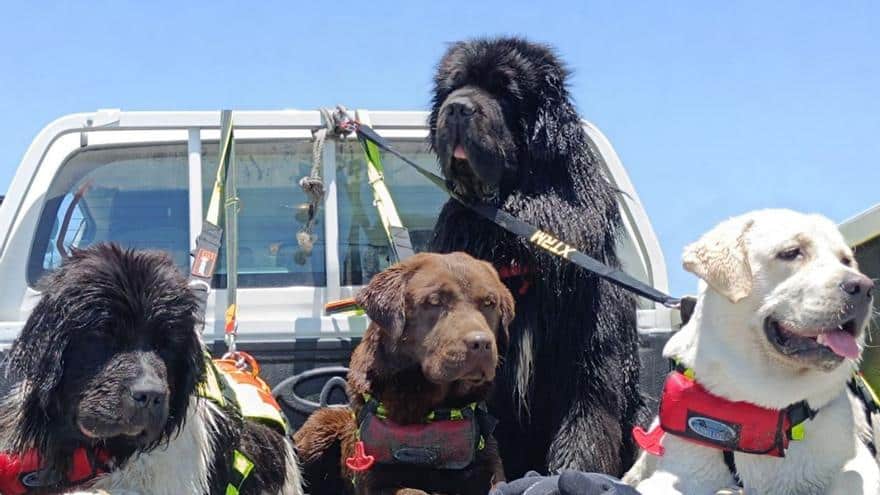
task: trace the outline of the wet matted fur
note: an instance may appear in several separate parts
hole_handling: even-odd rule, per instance
[[[60,267],[41,282],[42,296],[11,349],[6,364],[8,377],[17,382],[0,407],[0,446],[6,452],[23,452],[36,447],[40,453],[48,476],[66,473],[75,448],[100,448],[111,454],[111,472],[78,489],[124,493],[165,494],[225,494],[234,449],[238,449],[256,463],[253,471],[242,487],[241,494],[301,494],[299,474],[291,442],[270,428],[242,419],[234,408],[221,407],[196,395],[196,385],[205,377],[205,351],[196,332],[196,302],[184,278],[167,255],[157,252],[126,250],[108,243],[73,251]]]
[[[639,391],[639,363],[634,298],[620,289],[494,225],[452,199],[445,204],[435,228],[431,248],[437,252],[465,251],[502,269],[513,265],[527,268],[530,286],[522,293],[515,288],[517,317],[511,326],[511,345],[498,380],[491,411],[501,419],[497,434],[508,477],[515,479],[531,468],[541,471],[569,468],[621,475],[632,462],[635,452],[629,430],[646,415]],[[567,70],[549,47],[514,38],[464,41],[452,45],[438,65],[430,120],[431,142],[450,187],[468,199],[494,204],[512,215],[553,234],[608,265],[619,266],[615,248],[622,223],[614,191],[600,170],[600,158],[591,146],[566,89]]]

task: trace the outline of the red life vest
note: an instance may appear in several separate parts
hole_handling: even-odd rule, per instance
[[[72,465],[65,479],[51,480],[40,479],[41,463],[37,449],[31,449],[22,455],[18,455],[6,452],[0,453],[0,492],[4,495],[22,495],[39,489],[43,490],[48,487],[73,487],[81,485],[108,471],[105,463],[110,462],[110,455],[106,452],[101,450],[89,451],[84,448],[77,448],[73,454]]]
[[[666,432],[699,444],[721,450],[783,457],[790,441],[802,438],[802,423],[815,416],[816,412],[804,401],[792,405],[784,409],[768,409],[748,402],[728,400],[710,393],[692,378],[689,370],[677,369],[667,377],[661,399],[658,425],[648,433],[639,427],[633,429],[634,440],[645,450],[654,455],[663,456],[663,448],[659,443]]]

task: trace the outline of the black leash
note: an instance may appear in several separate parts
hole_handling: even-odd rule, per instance
[[[507,231],[526,238],[533,244],[555,255],[570,261],[592,273],[631,292],[670,308],[679,308],[680,300],[664,293],[638,280],[619,269],[610,267],[587,255],[552,235],[516,218],[508,213],[490,205],[470,202],[457,195],[446,186],[445,180],[420,166],[397,151],[383,138],[368,126],[352,120],[340,124],[351,131],[356,133],[363,146],[367,147],[367,141],[402,160],[463,205]]]

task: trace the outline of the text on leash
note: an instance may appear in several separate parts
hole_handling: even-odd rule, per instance
[[[570,254],[576,250],[575,248],[568,245],[562,241],[547,233],[541,231],[537,231],[530,237],[530,242],[531,242],[555,254],[567,259],[569,258]]]

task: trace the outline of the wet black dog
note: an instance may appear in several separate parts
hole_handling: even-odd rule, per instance
[[[639,391],[639,362],[634,299],[621,290],[479,217],[452,199],[444,206],[435,229],[431,249],[441,252],[464,251],[495,264],[516,295],[516,318],[510,328],[512,341],[498,383],[492,410],[501,420],[497,434],[509,480],[517,478],[530,468],[542,471],[568,468],[621,475],[634,459],[635,449],[630,436],[631,427],[646,415]],[[553,234],[607,264],[618,265],[615,247],[622,223],[613,188],[603,176],[596,151],[592,149],[566,89],[567,72],[553,52],[545,46],[513,38],[461,42],[452,46],[438,65],[430,124],[432,144],[450,188],[469,200],[491,203],[527,222]]]
[[[207,368],[204,349],[196,331],[196,302],[184,278],[165,253],[123,250],[115,245],[102,244],[76,251],[42,283],[42,296],[10,351],[6,371],[17,383],[0,408],[0,440],[5,453],[38,452],[43,468],[32,482],[48,492],[81,488],[133,491],[139,493],[224,494],[231,483],[246,493],[302,494],[292,443],[273,428],[243,419],[228,401],[214,401],[197,394],[197,385],[205,379]],[[78,452],[83,451],[91,458],[104,460],[103,475],[80,486],[79,480],[64,480]],[[255,466],[241,486],[231,467],[234,450],[242,452]]]

